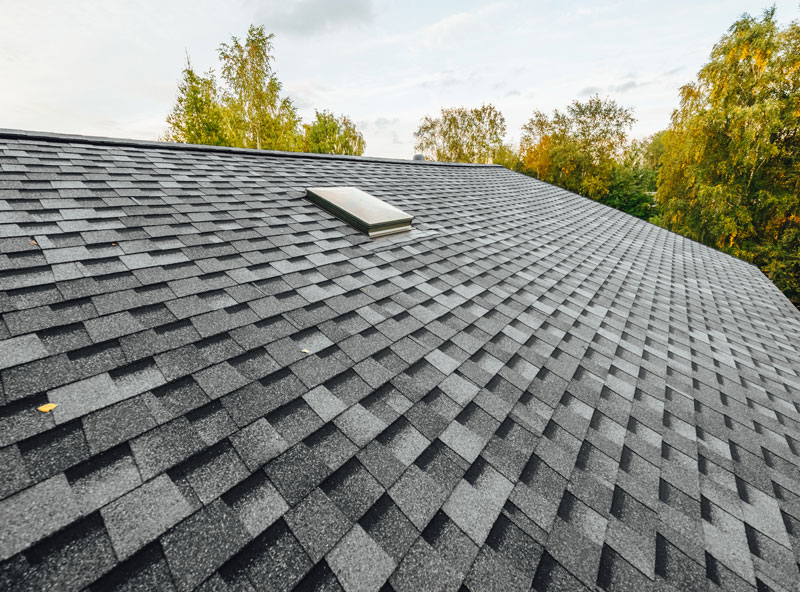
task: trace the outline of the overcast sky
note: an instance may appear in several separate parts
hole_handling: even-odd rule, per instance
[[[518,139],[520,128],[534,109],[549,111],[598,92],[635,109],[637,138],[666,127],[680,86],[692,80],[717,40],[743,11],[759,15],[768,2],[681,0],[603,2],[599,1],[399,2],[360,0],[241,1],[71,1],[0,0],[0,127],[155,140],[164,129],[164,119],[174,102],[176,89],[187,52],[196,68],[204,71],[217,65],[216,48],[233,35],[244,36],[250,24],[262,24],[275,35],[275,67],[279,78],[306,120],[314,115],[314,107],[348,114],[363,130],[369,155],[408,158],[413,154],[413,132],[422,116],[437,113],[441,107],[493,103],[505,114],[509,140]],[[798,0],[776,2],[778,19],[784,23],[800,18]]]

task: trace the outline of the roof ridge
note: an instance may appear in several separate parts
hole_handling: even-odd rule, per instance
[[[340,160],[402,164],[410,164],[469,167],[495,167],[501,165],[491,164],[478,164],[390,158],[380,157],[281,151],[273,150],[263,150],[222,146],[180,143],[95,136],[0,128],[0,139],[14,139],[39,140],[53,142],[89,144],[141,148],[154,148],[174,150],[185,150],[205,152],[216,152],[236,154],[253,154],[294,158],[314,158],[332,160]]]

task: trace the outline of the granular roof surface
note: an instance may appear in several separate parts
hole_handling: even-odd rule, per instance
[[[223,592],[263,590],[430,591],[676,590],[797,591],[800,587],[800,314],[757,268],[605,206],[502,168],[186,147],[4,131],[0,141],[0,590],[161,590]],[[414,231],[371,240],[304,198],[306,187],[356,186],[414,216]]]

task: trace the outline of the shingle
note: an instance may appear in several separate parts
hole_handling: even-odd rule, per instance
[[[0,502],[0,517],[4,526],[0,534],[0,560],[5,560],[39,540],[62,528],[78,518],[80,513],[67,480],[62,474],[40,482]]]
[[[350,528],[352,524],[328,497],[318,489],[314,489],[302,502],[286,514],[286,522],[293,533],[303,546],[314,563],[318,562],[338,541]]]
[[[208,364],[199,354],[194,344],[189,344],[178,348],[155,356],[154,359],[164,377],[169,381],[174,380],[203,368]]]
[[[274,373],[259,381],[250,384],[222,397],[221,401],[238,425],[245,425],[302,395],[306,389],[298,379],[285,369]]]
[[[135,488],[139,486],[142,482],[137,468],[128,447],[124,445],[97,456],[66,471],[66,475],[71,487],[77,504],[83,514],[87,515]]]
[[[225,440],[188,459],[174,470],[185,477],[199,499],[205,504],[209,503],[235,484],[247,477],[250,473],[241,460],[232,446]]]
[[[301,500],[328,475],[330,471],[321,458],[301,442],[288,450],[279,457],[270,462],[266,467],[266,471],[275,486],[290,505],[294,505]]]
[[[363,447],[383,430],[387,425],[359,404],[356,404],[340,415],[334,421],[335,425],[340,429],[359,447]]]
[[[376,361],[372,356],[355,365],[354,368],[360,377],[372,387],[377,388],[392,378],[395,374]]]
[[[498,504],[493,502],[491,498],[462,480],[453,491],[443,507],[445,512],[461,530],[465,532],[476,544],[482,545],[486,539],[505,499]]]
[[[21,455],[19,449],[15,444],[4,448],[0,449],[0,500],[26,487],[31,481],[28,470],[25,466]]]
[[[12,508],[11,535],[1,528],[0,589],[187,590],[389,589],[537,590],[718,588],[725,590],[789,589],[794,582],[800,498],[796,494],[798,391],[797,313],[757,269],[574,194],[497,167],[371,161],[155,147],[4,135],[0,149],[0,199],[7,210],[0,227],[0,272],[6,280],[0,293],[0,515]],[[330,219],[302,197],[310,179],[356,184],[412,212],[425,204],[416,232],[373,241]],[[36,409],[51,400],[60,405],[48,413]]]
[[[127,360],[133,361],[149,357],[154,354],[176,348],[199,339],[199,335],[188,320],[183,320],[120,337],[119,341]]]
[[[330,470],[336,470],[356,453],[358,449],[345,435],[332,424],[328,423],[304,439],[304,443],[316,454],[318,458],[324,462]]]
[[[175,465],[204,448],[204,444],[185,417],[181,417],[151,430],[131,440],[130,445],[142,476],[146,480]]]
[[[64,325],[41,331],[36,334],[42,343],[50,354],[56,354],[79,349],[91,345],[92,342],[82,323],[76,323],[74,324]]]
[[[126,558],[191,513],[191,506],[167,475],[160,475],[103,508],[101,512],[116,553],[121,558]]]
[[[420,538],[415,543],[391,576],[390,583],[397,592],[412,592],[418,590],[458,589],[461,582],[462,577],[445,563],[443,559],[435,553],[427,542]]]
[[[480,388],[458,374],[453,373],[449,375],[438,385],[441,390],[460,405],[464,406],[471,401],[480,390]]]
[[[302,580],[300,581],[295,589],[299,591],[320,592],[345,592],[335,575],[330,568],[326,561],[323,560],[314,566]]]
[[[27,334],[8,339],[0,342],[0,370],[45,357],[49,354],[36,334]]]
[[[33,480],[37,482],[56,474],[88,458],[90,453],[86,439],[79,423],[75,421],[31,437],[19,443],[19,448],[24,461]]]
[[[116,385],[107,372],[48,391],[48,399],[59,406],[53,410],[53,415],[57,423],[63,423],[88,414],[93,411],[109,406],[126,398],[125,393],[117,390]]]
[[[357,456],[361,462],[376,479],[386,488],[391,487],[405,470],[406,466],[385,447],[376,441],[372,441],[364,448],[358,452]]]
[[[248,579],[257,590],[289,591],[311,569],[312,564],[299,543],[291,533],[283,520],[279,520],[251,543],[227,565],[223,569],[223,578],[245,585]]]
[[[307,387],[312,388],[322,384],[334,377],[346,371],[351,363],[348,357],[337,346],[332,346],[322,351],[311,354],[291,364],[290,369]]]
[[[207,445],[211,445],[232,434],[238,429],[230,416],[218,401],[213,401],[186,414],[187,418],[198,435]]]
[[[410,465],[431,443],[411,425],[404,417],[396,421],[379,436],[379,441],[387,447],[402,462],[406,465]]]
[[[134,333],[145,328],[127,311],[90,319],[83,323],[92,340],[96,343]]]
[[[241,387],[250,382],[250,379],[244,377],[226,362],[223,362],[206,368],[194,374],[193,377],[209,397],[215,399],[221,396],[229,393]]]
[[[11,400],[15,400],[71,382],[78,377],[66,354],[62,354],[5,369],[0,372],[7,397]]]
[[[119,344],[118,340],[111,340],[80,349],[71,351],[67,354],[70,361],[73,365],[78,375],[82,377],[95,375],[124,365],[127,361],[123,351]]]
[[[261,418],[231,436],[231,441],[242,459],[251,470],[258,468],[287,449],[289,445],[274,428],[265,419]]]
[[[266,418],[270,423],[290,445],[298,442],[323,425],[322,420],[302,398],[298,398],[270,413]]]
[[[305,400],[317,414],[326,422],[331,420],[346,409],[346,405],[326,388],[321,385],[302,395]]]
[[[415,465],[411,465],[391,488],[389,492],[393,500],[420,531],[424,528],[445,501],[447,492],[424,472]]]
[[[351,459],[324,481],[320,487],[327,495],[351,521],[355,522],[366,512],[385,491],[357,459]]]
[[[326,559],[344,588],[348,592],[354,591],[377,592],[388,578],[395,566],[394,562],[386,553],[359,525],[355,525],[328,555]]]
[[[251,380],[260,379],[279,369],[280,365],[273,360],[263,348],[256,348],[229,360],[230,365],[245,377]]]
[[[82,424],[90,449],[94,454],[122,442],[126,441],[154,427],[157,423],[141,397],[136,397],[105,408],[83,417]]]
[[[388,494],[384,494],[377,501],[359,520],[359,523],[368,535],[378,543],[395,562],[399,562],[419,535],[419,532],[393,501]]]
[[[438,554],[447,565],[460,574],[467,574],[476,558],[480,547],[473,542],[453,521],[449,519],[443,511],[438,511],[422,533],[424,539]]]
[[[113,370],[109,374],[114,382],[119,395],[126,398],[146,391],[159,386],[167,382],[152,359],[145,359]]]
[[[65,302],[60,301],[53,302],[47,305],[8,313],[4,316],[4,320],[12,334],[21,334],[73,323],[96,317],[96,312],[88,299],[69,300]]]
[[[145,399],[151,407],[154,417],[161,423],[183,415],[206,404],[209,399],[192,377],[187,376],[158,387],[152,390],[152,395],[145,396]]]
[[[359,401],[369,394],[372,390],[367,383],[362,380],[353,370],[348,370],[326,382],[324,386],[349,406]]]
[[[24,573],[0,575],[0,585],[9,589],[32,592],[41,590],[62,589],[71,590],[81,589],[114,566],[116,559],[109,539],[98,514],[94,514],[76,522],[35,546],[23,556],[18,554],[16,564],[24,563],[26,569]],[[3,581],[5,575],[11,575],[12,581]]]
[[[192,590],[245,545],[249,537],[243,525],[226,505],[219,501],[215,501],[178,524],[175,528],[162,537],[161,542],[168,563],[179,590]]]

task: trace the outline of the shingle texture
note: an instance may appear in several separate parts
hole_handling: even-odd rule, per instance
[[[800,314],[755,267],[573,194],[497,167],[258,153],[3,132],[0,140],[0,590],[300,590],[388,591],[465,590],[798,591],[800,584]],[[372,241],[305,199],[306,186],[356,186],[415,216],[414,231]],[[51,413],[36,411],[48,401],[58,405]]]

